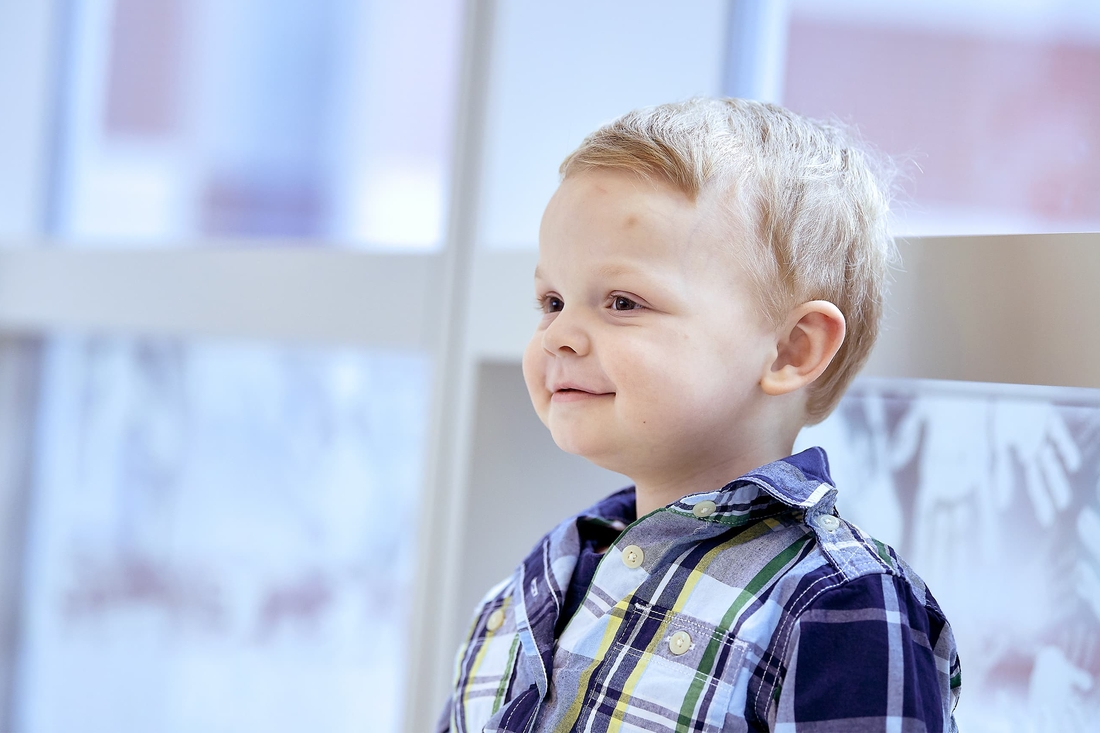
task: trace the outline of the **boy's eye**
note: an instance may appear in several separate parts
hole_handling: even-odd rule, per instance
[[[562,311],[565,302],[556,296],[548,295],[542,297],[539,301],[538,305],[544,313],[550,313]]]
[[[614,296],[611,303],[612,310],[621,311],[635,310],[641,308],[642,306],[636,302],[624,296]]]

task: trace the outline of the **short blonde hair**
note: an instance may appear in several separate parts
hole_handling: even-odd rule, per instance
[[[693,199],[714,188],[754,236],[746,269],[755,282],[766,314],[778,327],[793,307],[810,300],[830,300],[846,318],[847,335],[831,365],[810,388],[807,401],[807,423],[818,422],[829,414],[867,358],[878,335],[890,264],[897,257],[888,224],[894,170],[889,160],[864,145],[854,133],[840,125],[808,119],[776,105],[747,100],[695,98],[685,102],[635,110],[593,132],[560,166],[562,179],[592,168],[620,169],[667,181]]]

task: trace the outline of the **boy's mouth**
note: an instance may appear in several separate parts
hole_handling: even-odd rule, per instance
[[[563,386],[554,389],[551,396],[551,400],[555,402],[570,402],[605,396],[613,396],[614,392],[599,393],[601,392],[592,392],[576,387],[571,387]]]

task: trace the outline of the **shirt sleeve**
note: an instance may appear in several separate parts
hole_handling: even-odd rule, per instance
[[[854,733],[890,730],[923,730],[932,733],[956,733],[953,713],[960,687],[958,655],[949,625],[931,595],[923,603],[905,580],[891,575],[868,575],[833,588],[815,599],[798,617],[787,643],[785,675],[773,692],[773,731],[787,733],[842,730]]]

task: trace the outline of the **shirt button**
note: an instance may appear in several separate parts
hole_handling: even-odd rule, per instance
[[[716,505],[715,502],[708,500],[702,500],[693,505],[693,512],[696,517],[703,518],[713,514],[716,509]]]
[[[672,654],[678,656],[687,652],[691,646],[691,637],[686,631],[678,631],[671,636],[669,640],[669,648]]]
[[[640,567],[644,559],[644,554],[641,548],[635,545],[630,545],[623,549],[622,560],[625,566],[632,569]]]
[[[840,525],[840,520],[835,516],[827,514],[824,514],[817,517],[816,524],[822,529],[831,532],[837,529]]]
[[[491,613],[487,621],[487,627],[489,631],[494,632],[502,626],[504,619],[504,614],[503,610],[498,608]]]

